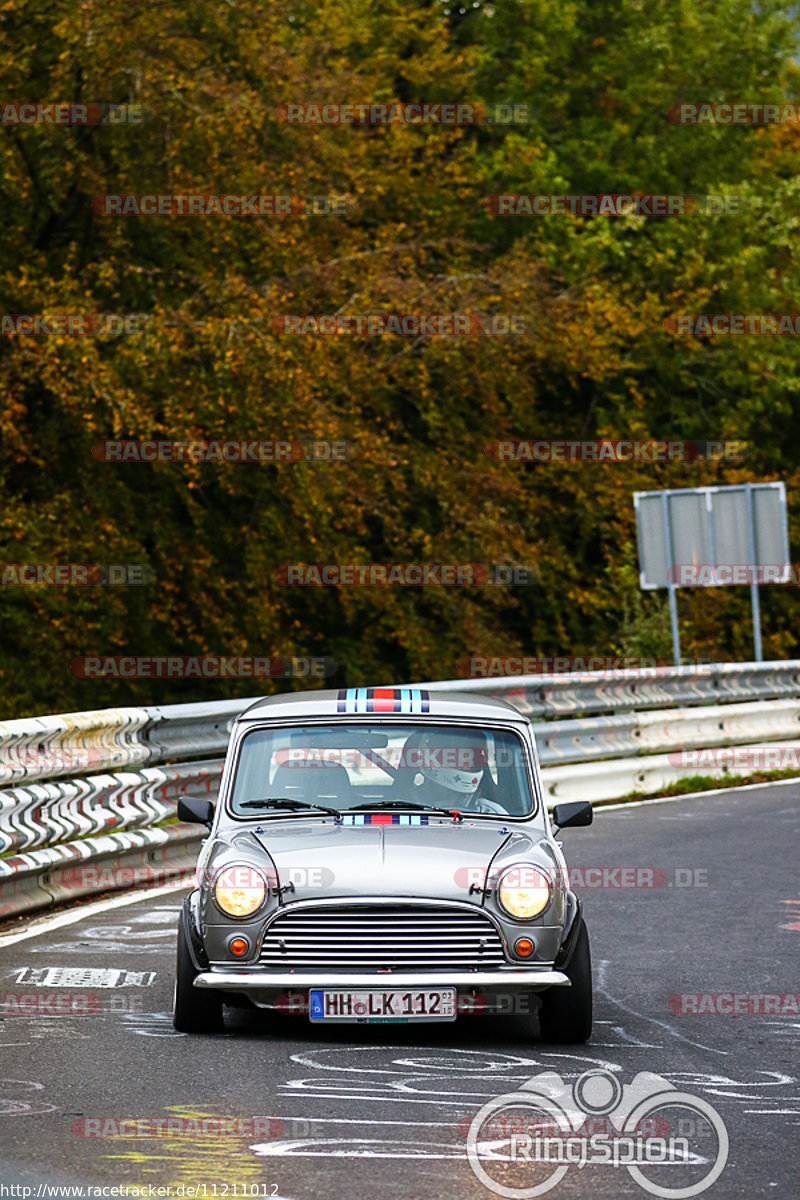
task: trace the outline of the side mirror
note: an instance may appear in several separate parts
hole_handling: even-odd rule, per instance
[[[180,821],[203,824],[210,828],[214,814],[214,804],[207,799],[193,796],[183,796],[178,798],[177,807],[177,815]]]
[[[560,828],[586,826],[591,825],[593,820],[593,812],[591,803],[587,801],[579,801],[560,804],[554,807],[551,814],[553,823]]]

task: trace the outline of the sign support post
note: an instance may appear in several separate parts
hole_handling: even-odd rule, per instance
[[[749,560],[751,572],[750,588],[754,638],[754,661],[763,662],[761,632],[760,609],[760,601],[758,589],[756,557],[755,548],[755,531],[753,497],[752,485],[747,482],[746,487],[747,521],[747,531]]]
[[[674,580],[673,566],[674,568],[671,528],[669,517],[667,493],[662,491],[661,498],[662,517],[665,534],[665,546],[668,586],[668,591],[674,666],[681,666],[680,646],[677,605],[677,586]]]

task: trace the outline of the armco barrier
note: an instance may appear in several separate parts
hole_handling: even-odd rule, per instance
[[[677,748],[716,747],[749,743],[757,739],[772,741],[797,735],[800,740],[800,698],[759,702],[631,713],[620,716],[568,720],[534,724],[540,760],[543,766],[654,754]]]
[[[0,918],[16,916],[74,898],[136,887],[191,880],[202,836],[197,827],[177,823],[162,828],[134,830],[35,850],[28,853],[0,859]]]
[[[153,757],[151,761],[164,761],[216,754],[223,755],[226,750],[232,724],[238,714],[258,697],[247,700],[228,700],[209,703],[185,704],[146,708],[148,723],[142,735]]]
[[[688,777],[699,776],[717,778],[722,785],[727,777],[753,774],[757,769],[770,769],[770,750],[775,758],[774,767],[784,766],[778,755],[782,749],[792,752],[788,757],[795,763],[800,763],[800,738],[789,742],[765,742],[737,745],[741,761],[732,760],[724,763],[723,755],[713,763],[692,764],[689,754],[684,762],[676,761],[678,754],[656,754],[637,758],[617,759],[545,768],[542,773],[548,807],[570,800],[610,801],[635,793],[646,797]]]
[[[79,772],[134,765],[148,761],[151,751],[138,735],[149,718],[143,709],[121,708],[94,712],[74,713],[0,722],[0,786],[16,780],[32,780],[74,775]]]
[[[420,685],[432,690],[479,692],[506,700],[530,717],[547,719],[573,715],[628,712],[635,710],[800,696],[800,660],[781,662],[701,665],[621,671],[573,673],[438,681]]]
[[[155,827],[174,817],[177,797],[185,791],[217,795],[222,762],[216,760],[146,768],[139,772],[124,772],[58,782],[42,782],[0,791],[0,854],[5,855],[124,830]]]
[[[231,725],[237,714],[259,697],[197,704],[118,709],[40,717],[0,723],[0,918],[31,911],[71,898],[153,882],[189,878],[204,831],[175,821],[176,798],[185,791],[216,796]],[[800,743],[800,661],[791,661],[578,674],[439,681],[416,684],[430,690],[474,692],[501,697],[534,719],[548,805],[572,798],[609,800],[634,791],[645,795],[690,774],[726,775],[722,765],[700,769],[675,759],[674,750],[766,745],[775,749]],[[730,775],[747,769],[730,766]]]

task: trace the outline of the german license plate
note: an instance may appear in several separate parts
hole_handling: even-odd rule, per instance
[[[366,990],[362,991],[322,990],[311,990],[309,994],[309,1014],[311,1022],[387,1023],[391,1022],[404,1023],[415,1021],[451,1021],[456,1019],[456,990],[451,988],[432,990]]]

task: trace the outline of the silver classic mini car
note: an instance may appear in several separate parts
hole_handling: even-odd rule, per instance
[[[528,1012],[531,1029],[552,1043],[583,1043],[591,1033],[592,997],[589,943],[578,899],[569,889],[564,858],[550,826],[589,825],[593,810],[586,802],[561,804],[549,816],[544,803],[534,734],[529,720],[504,701],[398,686],[299,693],[261,700],[246,710],[234,724],[216,806],[206,799],[185,796],[178,803],[178,817],[209,826],[196,868],[198,885],[183,904],[178,939],[173,1025],[185,1033],[221,1030],[225,1005],[306,1014],[312,1022],[425,1022],[454,1020],[462,1013]]]

